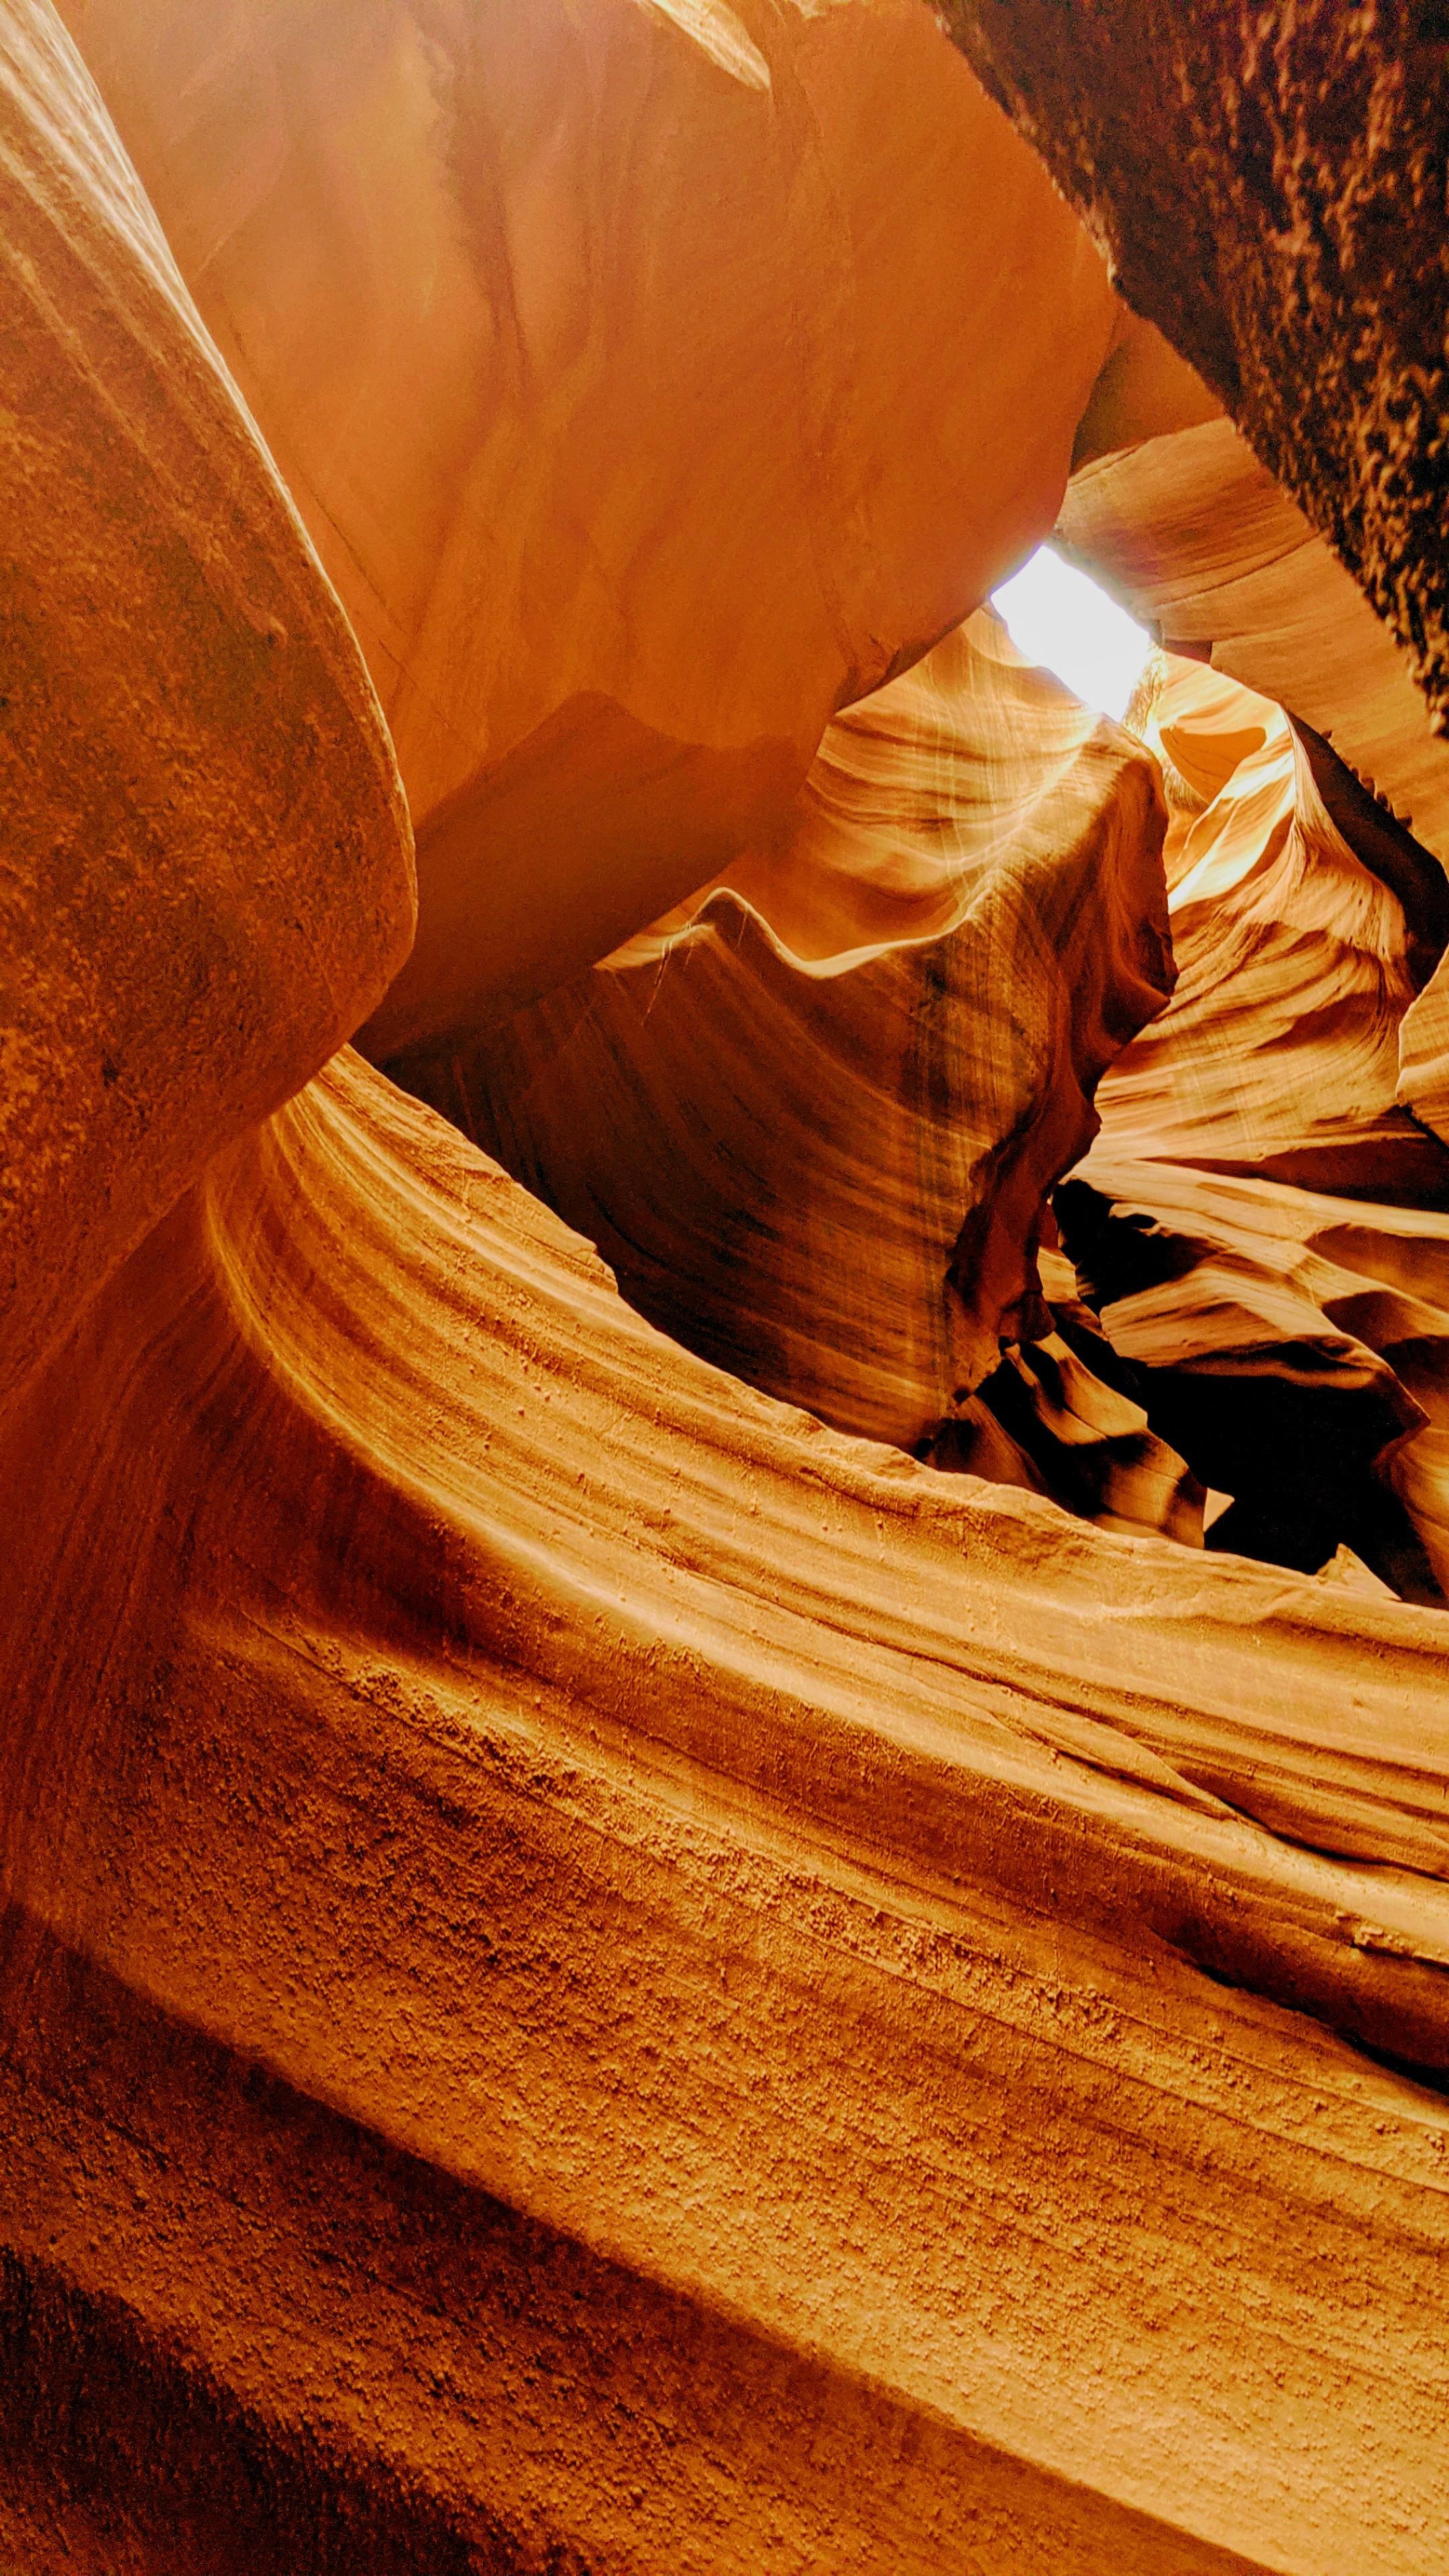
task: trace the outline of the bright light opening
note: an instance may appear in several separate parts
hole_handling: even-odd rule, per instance
[[[1051,670],[1081,701],[1118,721],[1123,716],[1152,646],[1152,639],[1084,573],[1072,568],[1048,547],[1041,547],[993,599],[1018,649],[1032,662]]]

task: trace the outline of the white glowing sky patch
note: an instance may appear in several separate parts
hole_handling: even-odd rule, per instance
[[[1153,640],[1086,575],[1070,566],[1046,546],[994,594],[994,602],[1019,650],[1030,660],[1051,670],[1086,704],[1118,720],[1124,714]]]

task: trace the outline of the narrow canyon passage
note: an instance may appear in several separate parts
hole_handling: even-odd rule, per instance
[[[1449,414],[1430,344],[1449,300],[1429,218],[1449,147],[1449,45],[1427,9],[1247,11],[875,0],[0,0],[0,1495],[0,2568],[36,2576],[1441,2576],[1449,2386],[1449,769],[1433,473]],[[1142,645],[1105,709],[1015,642],[996,601],[1044,546],[1116,601]]]
[[[1152,1530],[1428,1603],[1444,1599],[1449,1333],[1449,1147],[1400,1100],[1401,1029],[1443,951],[1447,891],[1440,866],[1315,735],[1298,735],[1278,704],[1200,661],[1154,653],[1119,731],[1025,664],[985,610],[903,677],[835,720],[785,827],[599,966],[463,1048],[395,1063],[393,1071],[596,1244],[641,1312],[706,1357],[843,1430],[889,1440],[934,1463],[1041,1491],[1108,1528]]]

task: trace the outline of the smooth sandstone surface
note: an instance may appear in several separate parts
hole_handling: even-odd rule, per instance
[[[1225,420],[1130,445],[1087,466],[1073,477],[1058,528],[1069,549],[1171,645],[1209,654],[1216,668],[1271,697],[1320,734],[1441,868],[1449,864],[1449,745],[1434,729],[1410,659],[1315,531]],[[1442,966],[1402,1019],[1400,1100],[1441,1135],[1449,1131],[1449,969]]]
[[[1361,858],[1332,816],[1291,722],[1273,701],[1194,661],[1165,656],[1142,732],[1164,767],[1170,808],[1164,856],[1176,982],[1163,1010],[1104,1075],[1103,1106],[1118,1134],[1160,1157],[1270,1180],[1429,1200],[1444,1192],[1449,1150],[1398,1101],[1400,1028],[1416,992],[1404,909],[1395,892]]]
[[[858,0],[812,12],[742,0],[723,48],[639,0],[356,0],[340,46],[335,8],[289,0],[74,0],[67,13],[208,320],[269,443],[362,641],[393,733],[419,836],[420,944],[366,1043],[376,1057],[469,1028],[577,973],[708,879],[785,815],[831,715],[954,628],[1052,525],[1088,395],[1127,320],[1079,223],[917,0]]]
[[[147,331],[287,531],[297,630],[342,675],[314,762],[265,688],[200,735],[155,826],[166,868],[236,762],[244,954],[279,981],[202,1061],[187,1155],[148,1135],[166,1192],[137,1212],[132,1164],[116,1161],[134,1247],[0,1417],[0,2547],[29,2576],[1436,2576],[1445,2556],[1445,2089],[1449,2079],[1443,1615],[1330,1582],[1099,1527],[842,1435],[667,1340],[622,1300],[591,1248],[359,1057],[304,1079],[380,988],[406,928],[404,845],[388,753],[334,602],[203,343],[111,141],[74,178],[35,98],[104,133],[52,18],[12,12],[2,43],[25,88],[26,188],[100,230],[108,318],[160,273]],[[727,866],[726,891],[816,967],[925,891],[925,947],[951,935],[922,857],[950,748],[892,883],[776,865],[785,806],[846,698],[892,677],[1045,527],[1071,457],[1138,443],[1193,386],[1124,326],[1049,184],[918,11],[636,2],[358,8],[99,1],[72,13],[233,368],[343,589],[429,826],[437,938],[393,1027],[434,1035],[571,974]],[[1383,1196],[1394,1024],[1417,973],[1409,924],[1312,805],[1312,766],[1230,713],[1161,734],[1202,797],[1277,759],[1268,825],[1220,816],[1155,1083],[1173,1154],[1138,1155],[1416,1409],[1406,1494],[1430,1538],[1440,1218]],[[67,571],[55,483],[23,525],[56,559],[56,674],[171,722],[202,706],[190,590],[90,666],[150,540],[177,522],[120,491],[121,438],[97,440],[75,479],[94,503],[116,568]],[[173,981],[166,1065],[206,1032],[197,911],[233,848],[223,833],[171,909],[134,871],[119,966]],[[1062,1139],[1080,1137],[1104,994],[1123,1002],[1135,857],[1077,878],[1116,890],[1107,959],[1084,918],[1090,1004]],[[1368,1156],[1374,1203],[1187,1157]],[[229,588],[201,675],[253,670],[230,521],[195,540]],[[48,388],[92,309],[87,271],[58,263],[41,342]],[[1326,942],[1332,1047],[1263,961]],[[72,810],[79,779],[124,776],[124,727],[82,766],[62,726],[34,772]],[[84,368],[95,413],[122,417],[137,330],[104,333]],[[833,774],[848,803],[870,709],[832,726],[808,798]],[[1074,1382],[1048,1340],[1013,1347],[1070,1432]],[[1214,1033],[1249,1012],[1261,1083],[1212,1058]],[[985,1200],[1015,1259],[1038,1211]],[[1100,743],[1088,767],[1144,781],[1144,755]]]
[[[1142,729],[1163,760],[1172,815],[1165,849],[1177,984],[1164,1012],[1119,1055],[1099,1086],[1100,1135],[1058,1202],[1058,1214],[1112,1347],[1151,1374],[1150,1415],[1211,1486],[1235,1498],[1215,1538],[1315,1570],[1345,1544],[1411,1598],[1438,1599],[1446,1571],[1443,1425],[1449,1402],[1449,1156],[1398,1101],[1400,1027],[1415,992],[1405,914],[1395,894],[1357,856],[1325,807],[1308,757],[1279,708],[1202,664],[1168,659]]]
[[[0,23],[0,610],[3,628],[0,735],[5,821],[0,871],[0,1400],[216,1150],[301,1085],[363,1018],[401,962],[413,927],[410,836],[390,749],[356,648],[279,481],[216,356],[97,96],[49,7],[17,0]]]

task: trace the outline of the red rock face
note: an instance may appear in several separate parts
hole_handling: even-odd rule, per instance
[[[4,677],[0,740],[5,786],[0,1116],[0,1398],[219,1147],[299,1087],[377,999],[405,952],[413,923],[410,840],[392,758],[356,649],[264,450],[241,410],[110,126],[49,8],[16,6],[0,32],[0,340],[3,344]]]

